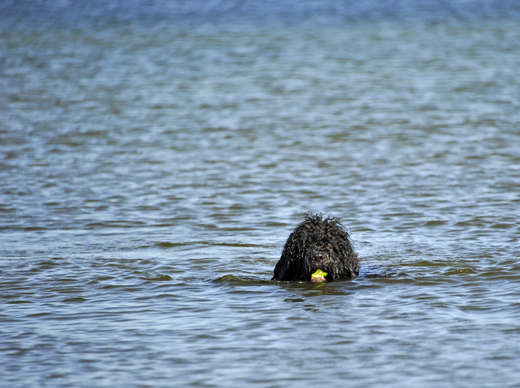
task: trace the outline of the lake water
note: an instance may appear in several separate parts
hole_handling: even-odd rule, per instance
[[[0,8],[0,381],[2,387],[375,387],[520,387],[520,39],[519,6],[514,1],[446,1],[436,6],[426,1],[311,2],[165,1],[93,1],[4,1]],[[360,276],[354,280],[322,284],[269,281],[287,236],[308,211],[336,215],[350,231],[362,264]]]

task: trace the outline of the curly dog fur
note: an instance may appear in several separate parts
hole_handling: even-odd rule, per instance
[[[305,220],[298,225],[289,237],[285,245],[280,259],[274,269],[274,276],[271,280],[296,281],[311,282],[311,275],[318,269],[328,273],[325,280],[330,281],[352,278],[358,276],[360,263],[358,257],[353,248],[349,233],[345,229],[338,218],[330,216],[324,219],[322,214],[309,214],[305,214]]]

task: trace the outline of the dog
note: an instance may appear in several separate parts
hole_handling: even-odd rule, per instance
[[[304,220],[299,224],[290,235],[283,249],[281,257],[275,267],[272,280],[285,281],[318,282],[342,280],[357,277],[359,273],[360,262],[353,248],[349,233],[345,229],[338,218],[330,216],[324,218],[322,214],[315,214],[307,213]]]

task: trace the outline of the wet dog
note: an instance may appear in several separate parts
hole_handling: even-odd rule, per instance
[[[331,281],[352,278],[358,276],[360,263],[358,257],[353,248],[349,233],[345,229],[338,218],[329,216],[325,219],[322,214],[306,214],[304,221],[300,223],[290,235],[285,245],[280,259],[274,269],[274,276],[271,280],[298,281],[308,282],[313,281]]]

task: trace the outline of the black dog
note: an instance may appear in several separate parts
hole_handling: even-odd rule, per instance
[[[275,267],[273,280],[304,281],[330,281],[351,278],[358,276],[360,263],[356,253],[353,249],[349,234],[343,227],[338,218],[332,217],[323,218],[323,214],[306,214],[305,219],[290,235],[285,245],[280,259]],[[319,274],[313,275],[318,269],[327,274]]]

